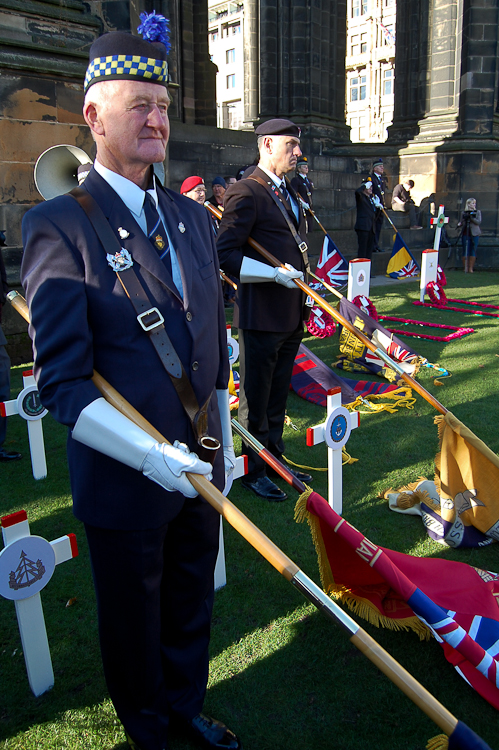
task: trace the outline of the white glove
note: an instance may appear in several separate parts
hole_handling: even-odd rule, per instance
[[[274,269],[275,272],[274,279],[277,283],[282,285],[290,289],[296,288],[296,284],[294,283],[294,279],[304,280],[304,276],[303,273],[298,271],[289,264],[285,264],[286,268],[279,267]]]
[[[308,210],[310,209],[310,205],[300,197],[300,203],[303,209]]]
[[[234,471],[236,463],[236,458],[233,445],[233,440],[230,417],[229,394],[228,390],[216,390],[222,430],[222,437],[224,461],[226,482],[229,477]]]
[[[140,471],[168,491],[178,491],[188,497],[194,497],[198,494],[185,475],[186,472],[202,474],[211,480],[211,464],[202,461],[183,444],[176,442],[173,446],[163,443],[159,443],[146,432],[112,406],[103,398],[99,398],[83,409],[72,432],[72,438],[130,467]]]
[[[286,268],[277,268],[253,259],[245,255],[241,265],[239,278],[241,283],[275,282],[292,289],[296,287],[293,278],[304,280],[303,273],[298,271],[288,264],[286,264]]]
[[[212,479],[211,464],[200,460],[196,454],[190,452],[188,446],[176,440],[173,445],[162,443],[155,443],[145,458],[142,468],[142,473],[168,491],[180,491],[185,497],[195,498],[198,493],[185,475],[185,471],[204,475],[208,480]]]
[[[380,200],[379,197],[380,196],[375,195],[372,197],[372,201],[374,205],[378,208],[381,208],[382,205]]]

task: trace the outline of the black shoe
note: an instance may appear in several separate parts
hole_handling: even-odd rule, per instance
[[[246,479],[243,477],[241,481],[244,487],[252,491],[259,496],[264,498],[271,502],[279,502],[287,499],[287,494],[283,491],[267,477],[266,476],[251,480]]]
[[[287,470],[296,478],[300,481],[304,483],[308,483],[313,481],[313,477],[307,473],[295,470],[287,466]],[[267,467],[267,471],[270,476],[279,476],[277,472],[273,469],[271,467]]]
[[[10,452],[4,449],[5,448],[0,448],[0,462],[5,462],[9,461],[18,460],[22,458],[22,454],[17,452]]]
[[[197,740],[202,747],[224,750],[242,750],[242,744],[235,734],[223,723],[200,713],[191,720],[186,723],[192,738]]]

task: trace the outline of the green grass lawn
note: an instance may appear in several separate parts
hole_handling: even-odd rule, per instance
[[[211,673],[205,711],[223,720],[241,736],[246,750],[424,750],[427,740],[441,731],[417,708],[350,643],[346,634],[320,614],[229,526],[225,525],[227,586],[216,594],[211,651]],[[65,451],[66,431],[49,416],[43,419],[49,477],[39,483],[32,479],[26,425],[18,416],[9,418],[6,447],[24,453],[23,461],[0,465],[0,515],[25,508],[33,532],[50,540],[72,531],[77,535],[80,557],[58,566],[42,597],[55,675],[54,689],[36,699],[29,689],[13,602],[0,599],[0,748],[23,750],[71,749],[124,750],[124,735],[108,697],[100,665],[94,596],[83,526],[73,518]],[[353,431],[346,450],[359,461],[343,468],[343,516],[375,543],[409,554],[453,559],[498,572],[499,568],[498,546],[456,552],[430,540],[420,519],[392,513],[377,495],[383,490],[413,481],[422,475],[432,478],[437,439],[433,408],[418,395],[414,408],[396,413],[362,414],[360,428]],[[379,313],[475,328],[473,335],[447,343],[416,339],[405,339],[420,355],[452,371],[442,387],[434,386],[434,373],[424,368],[418,380],[497,454],[499,450],[498,414],[499,319],[414,307],[411,301],[419,299],[418,281],[373,288],[371,297]],[[497,713],[449,665],[436,641],[421,643],[416,635],[378,629],[359,619],[361,625],[458,718],[475,730],[493,748],[499,748]],[[271,504],[246,491],[236,482],[229,498],[318,584],[317,560],[307,525],[292,520],[297,493],[278,480],[291,497],[286,503]],[[324,420],[325,410],[290,394],[287,413],[299,430],[286,429],[287,456],[296,463],[318,468],[328,465],[325,446],[306,448],[306,428]],[[466,274],[452,270],[448,275],[447,297],[499,304],[499,273]],[[329,365],[337,359],[338,337],[322,340],[307,337],[304,342]],[[314,471],[314,488],[327,498],[327,473]],[[24,366],[12,369],[12,397],[20,391]],[[178,737],[172,737],[171,750],[185,750],[191,746]]]

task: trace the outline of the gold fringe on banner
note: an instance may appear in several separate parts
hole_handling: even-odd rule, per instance
[[[429,740],[426,746],[426,750],[448,750],[449,744],[449,740],[448,736],[444,734],[441,734]]]
[[[342,585],[336,585],[329,562],[325,545],[322,536],[319,519],[307,511],[306,507],[308,498],[312,492],[312,488],[307,488],[307,491],[300,496],[295,507],[294,519],[297,523],[308,522],[317,555],[322,588],[328,594],[338,601],[346,605],[357,615],[377,627],[383,627],[394,631],[411,630],[415,632],[421,640],[429,640],[431,635],[429,628],[420,621],[415,615],[400,622],[394,620],[380,613],[378,609],[368,600],[363,597],[353,594],[351,590]]]

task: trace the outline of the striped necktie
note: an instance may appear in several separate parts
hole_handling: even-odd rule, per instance
[[[285,180],[283,180],[280,186],[281,191],[284,198],[288,203],[289,204],[290,202],[289,193],[287,189]]]
[[[171,276],[172,271],[170,250],[168,236],[159,214],[154,200],[150,193],[146,192],[143,207],[147,225],[147,236],[156,250],[159,256],[163,261]]]

